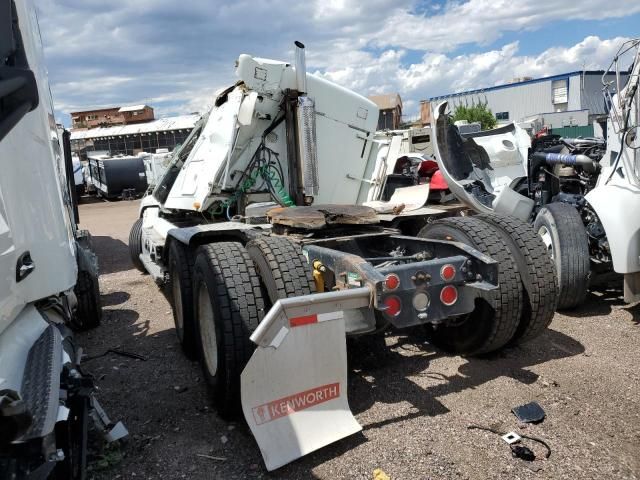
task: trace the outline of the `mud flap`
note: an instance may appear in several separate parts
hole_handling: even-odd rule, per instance
[[[258,346],[241,375],[241,394],[243,413],[262,453],[267,469],[271,471],[322,447],[361,430],[349,407],[347,396],[347,367],[344,310],[370,306],[371,291],[366,287],[349,290],[323,293],[278,300],[250,338]]]

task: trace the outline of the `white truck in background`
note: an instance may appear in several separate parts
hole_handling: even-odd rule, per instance
[[[185,354],[200,361],[219,413],[230,417],[242,410],[270,471],[361,429],[347,402],[346,337],[372,336],[378,349],[385,349],[384,330],[421,325],[430,342],[450,352],[472,355],[489,352],[539,336],[550,323],[558,297],[555,272],[540,238],[526,224],[489,215],[472,218],[437,218],[427,207],[404,214],[377,215],[373,209],[359,205],[368,200],[378,200],[385,171],[394,170],[395,158],[387,165],[386,159],[400,139],[375,140],[378,107],[364,97],[306,72],[303,45],[297,41],[295,69],[289,63],[241,55],[235,64],[239,81],[220,93],[181,147],[175,150],[165,175],[141,202],[140,217],[132,227],[128,241],[133,264],[169,290],[178,338]],[[429,191],[426,184],[416,188],[417,197]],[[423,207],[426,195],[416,205]]]
[[[68,133],[64,131],[61,138],[56,126],[35,11],[27,0],[0,0],[0,340],[0,471],[3,479],[34,478],[84,479],[86,471],[87,420],[90,414],[108,423],[93,396],[93,381],[83,374],[79,365],[81,350],[74,342],[71,329],[87,329],[99,325],[101,314],[96,257],[91,251],[89,233],[78,230],[77,208],[73,201],[75,185]],[[108,433],[114,433],[109,425],[102,424]]]

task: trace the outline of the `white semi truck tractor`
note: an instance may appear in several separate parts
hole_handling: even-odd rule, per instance
[[[506,222],[460,217],[434,221],[426,213],[410,218],[422,226],[421,238],[405,235],[363,203],[372,187],[381,145],[373,141],[379,112],[375,105],[364,97],[314,75],[306,75],[303,44],[296,42],[296,64],[241,55],[236,63],[237,83],[218,93],[213,106],[174,155],[165,176],[141,203],[140,216],[131,229],[129,244],[133,264],[169,289],[178,338],[186,355],[200,361],[219,412],[228,417],[242,411],[261,450],[269,471],[361,429],[348,407],[346,337],[374,335],[376,348],[385,348],[384,330],[419,325],[432,343],[450,352],[472,355],[490,352],[541,335],[551,321],[557,298],[556,274],[543,244],[530,227],[515,220]]]
[[[76,204],[72,201],[75,186],[68,131],[60,136],[56,126],[35,12],[27,0],[0,0],[0,475],[3,479],[38,478],[83,479],[86,471],[87,420],[90,414],[103,421],[106,417],[92,396],[92,380],[83,374],[80,365],[80,350],[73,339],[71,329],[87,329],[99,325],[101,314],[96,257],[89,248],[90,240],[87,232],[79,231]],[[114,432],[110,425],[100,425],[114,438],[123,432],[121,424]]]

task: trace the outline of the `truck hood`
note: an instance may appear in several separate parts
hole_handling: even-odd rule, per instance
[[[511,185],[518,179],[527,176],[527,158],[531,140],[525,130],[512,123],[496,129],[461,135],[457,127],[450,122],[446,114],[447,102],[441,102],[434,112],[435,127],[432,131],[434,152],[440,169],[452,192],[461,202],[480,213],[490,213],[494,211],[495,200],[503,190]]]

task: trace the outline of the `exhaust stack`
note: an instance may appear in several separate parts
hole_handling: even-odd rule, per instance
[[[303,203],[311,205],[314,196],[318,195],[318,167],[316,133],[316,121],[315,103],[313,99],[307,96],[306,70],[305,47],[301,42],[295,40],[295,65],[298,96],[297,106],[298,134],[298,143],[301,163],[300,168],[302,176],[302,185],[305,198]]]
[[[306,69],[305,48],[304,44],[298,41],[295,41],[295,68],[296,74],[297,88],[299,95],[303,95],[307,92],[306,77]]]

